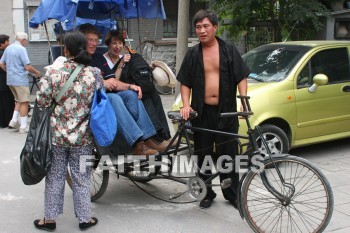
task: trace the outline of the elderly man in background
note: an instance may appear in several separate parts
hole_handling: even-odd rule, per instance
[[[19,132],[23,134],[28,132],[27,121],[28,110],[30,98],[29,82],[28,77],[28,72],[32,73],[39,78],[42,74],[36,69],[30,65],[30,61],[27,52],[26,47],[28,43],[28,35],[23,32],[18,32],[13,43],[7,47],[0,61],[0,66],[3,70],[7,71],[7,84],[10,88],[13,94],[16,101],[15,107],[12,119],[9,123],[9,128],[17,128],[20,124]],[[20,123],[18,121],[18,116],[20,116]]]

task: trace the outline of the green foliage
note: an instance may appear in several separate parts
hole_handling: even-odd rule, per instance
[[[305,39],[309,39],[316,32],[323,28],[324,19],[330,15],[328,10],[324,4],[316,0],[195,0],[198,2],[207,2],[212,10],[216,12],[221,20],[219,33],[224,33],[234,40],[239,39],[242,35],[246,35],[250,26],[254,26],[263,23],[273,29],[273,41],[279,41],[287,39],[296,39],[300,40]]]

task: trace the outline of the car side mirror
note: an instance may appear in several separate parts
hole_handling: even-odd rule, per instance
[[[326,75],[322,74],[316,74],[313,78],[313,85],[307,90],[311,93],[313,93],[317,90],[318,86],[324,85],[328,83],[328,77]]]

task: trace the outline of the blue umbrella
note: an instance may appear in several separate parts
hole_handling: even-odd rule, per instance
[[[67,20],[70,21],[74,21],[75,15],[77,9],[77,5],[74,1],[70,0],[42,0],[39,6],[30,20],[29,25],[32,28],[36,28],[41,24],[47,20],[51,19],[55,19],[61,22],[63,22]]]
[[[103,20],[108,19],[115,20],[117,16],[125,18],[158,18],[165,19],[166,17],[162,0],[43,0],[30,20],[29,27],[36,28],[41,24],[47,20],[51,19],[55,19],[61,22],[74,21],[76,17],[93,19],[98,20]]]
[[[58,22],[53,25],[55,34],[65,33],[74,29],[79,26],[79,25],[88,23],[96,26],[102,34],[101,30],[107,30],[115,29],[117,28],[117,24],[116,20],[112,20],[108,19],[100,20],[91,19],[76,17],[76,19],[74,22],[72,21]]]

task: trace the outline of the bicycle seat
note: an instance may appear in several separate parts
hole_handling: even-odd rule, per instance
[[[169,111],[168,113],[168,117],[169,119],[177,121],[184,120],[181,115],[180,112],[181,111]],[[188,118],[187,120],[189,121],[197,117],[198,115],[199,114],[195,111],[192,111],[190,114],[189,120]]]

